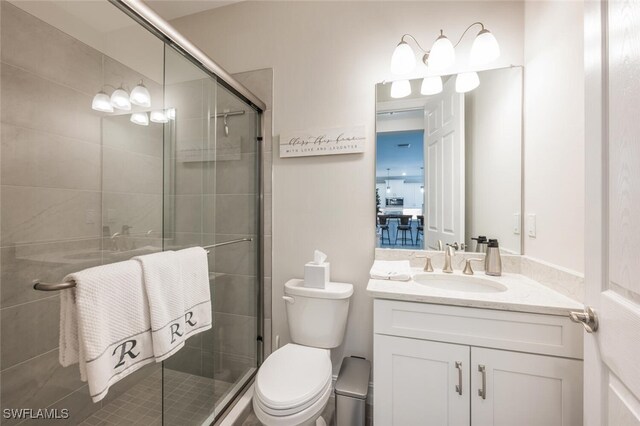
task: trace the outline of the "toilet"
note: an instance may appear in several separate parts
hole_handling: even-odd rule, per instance
[[[292,279],[285,284],[284,297],[289,327],[292,343],[288,344],[272,353],[261,366],[255,379],[253,402],[253,408],[257,418],[266,426],[277,426],[326,425],[321,415],[331,395],[332,389],[332,365],[329,350],[342,344],[347,322],[350,296],[354,293],[352,284],[328,282],[324,289],[304,287],[304,280]]]

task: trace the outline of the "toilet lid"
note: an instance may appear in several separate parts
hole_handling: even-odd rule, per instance
[[[256,394],[261,404],[275,410],[287,410],[304,405],[318,398],[326,388],[331,381],[332,366],[328,350],[303,346],[294,344],[288,344],[273,353],[267,358],[258,371],[255,388]]]

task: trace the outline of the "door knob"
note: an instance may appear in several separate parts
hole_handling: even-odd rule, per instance
[[[583,312],[578,312],[576,311],[570,312],[570,319],[574,322],[581,323],[587,332],[590,333],[596,332],[598,328],[598,317],[593,308],[588,306]]]

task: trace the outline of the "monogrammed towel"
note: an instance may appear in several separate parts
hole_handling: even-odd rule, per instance
[[[212,311],[210,290],[207,252],[202,247],[194,247],[175,252],[179,260],[181,271],[181,280],[184,293],[185,302],[184,321],[184,337],[186,338],[209,329],[212,327]]]
[[[156,361],[160,362],[172,355],[184,346],[185,336],[185,289],[182,280],[182,274],[179,256],[173,251],[166,251],[147,255],[135,257],[131,260],[139,262],[142,268],[144,285],[148,298],[152,331],[153,349]]]
[[[82,380],[88,382],[89,392],[94,402],[100,401],[107,393],[111,385],[154,360],[151,331],[147,298],[143,286],[141,265],[137,262],[132,260],[91,268],[66,276],[65,281],[75,280],[77,287],[61,291],[60,334],[60,344],[59,355],[60,363],[65,367],[78,362]]]

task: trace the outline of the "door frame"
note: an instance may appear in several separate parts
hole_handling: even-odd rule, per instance
[[[600,294],[608,280],[608,198],[608,125],[607,112],[608,86],[607,15],[607,0],[584,1],[584,47],[585,69],[585,304],[592,306],[598,312],[600,308]],[[584,343],[583,400],[584,413],[583,418],[584,426],[598,426],[606,424],[605,395],[601,387],[606,381],[606,372],[601,359],[598,341],[598,333],[585,333]]]

